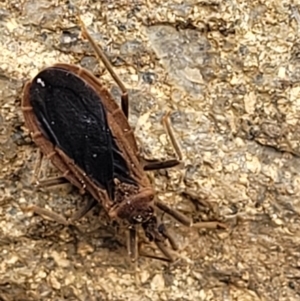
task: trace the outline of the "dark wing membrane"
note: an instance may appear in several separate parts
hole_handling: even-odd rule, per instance
[[[113,139],[112,147],[113,151],[114,165],[114,176],[118,178],[121,182],[127,182],[125,183],[136,185],[136,182],[131,178],[128,170],[127,165],[115,141],[115,139]]]
[[[128,168],[124,159],[121,155],[109,128],[105,110],[98,94],[79,77],[67,70],[51,67],[40,72],[34,79],[30,87],[30,101],[42,131],[52,143],[60,148],[89,176],[101,186],[108,190],[109,194],[112,195],[113,185],[113,178],[118,171],[122,173],[122,176],[127,174],[129,179],[129,173]]]

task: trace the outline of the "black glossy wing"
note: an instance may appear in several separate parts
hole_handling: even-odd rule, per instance
[[[55,67],[50,67],[40,72],[33,80],[30,87],[30,103],[39,122],[40,129],[47,138],[55,145],[61,149],[90,177],[99,185],[107,190],[112,197],[113,192],[113,180],[114,176],[126,177],[130,180],[128,167],[118,148],[108,125],[105,109],[98,94],[78,76],[73,73],[66,70]]]

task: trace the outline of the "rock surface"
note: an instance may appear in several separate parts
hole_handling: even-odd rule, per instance
[[[300,189],[300,84],[300,6],[291,1],[175,1],[124,1],[51,1],[41,0],[9,1],[0,2],[0,244],[0,300],[132,300],[299,300],[300,296]],[[186,228],[165,217],[180,245],[179,260],[172,265],[141,257],[136,267],[130,263],[122,241],[97,210],[69,228],[35,215],[24,212],[24,207],[35,204],[69,217],[85,200],[76,189],[66,186],[36,191],[31,183],[38,148],[32,143],[22,115],[20,103],[23,85],[41,69],[57,62],[77,64],[94,72],[118,100],[120,93],[116,84],[95,58],[91,48],[80,36],[80,30],[75,21],[76,6],[91,35],[102,46],[130,93],[130,120],[142,149],[148,157],[172,158],[175,154],[160,121],[164,113],[171,110],[171,122],[183,153],[183,166],[151,175],[159,199],[199,221],[212,218],[205,211],[197,212],[187,196],[194,195],[203,203],[210,203],[215,214],[228,225],[228,231],[209,231]],[[41,177],[54,176],[58,172],[44,160]]]

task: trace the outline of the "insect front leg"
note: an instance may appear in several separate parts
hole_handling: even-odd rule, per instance
[[[202,228],[203,229],[226,229],[227,227],[225,224],[217,221],[203,222],[193,223],[188,217],[176,210],[169,207],[163,203],[159,201],[155,201],[155,205],[161,210],[171,216],[176,220],[182,224],[188,227],[192,227],[198,229]]]
[[[173,254],[172,255],[168,247],[163,243],[159,242],[154,242],[156,243],[151,245],[147,244],[148,249],[149,248],[153,250],[151,251],[147,251],[142,247],[146,244],[144,242],[140,242],[138,245],[138,252],[139,256],[147,257],[148,258],[159,260],[167,262],[175,262],[175,258]],[[157,249],[158,247],[159,251],[163,254],[163,256],[159,256],[154,253]]]

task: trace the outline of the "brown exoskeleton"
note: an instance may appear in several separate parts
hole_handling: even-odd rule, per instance
[[[32,134],[32,138],[41,151],[63,175],[59,178],[46,180],[41,185],[52,185],[67,181],[79,188],[82,193],[89,192],[94,198],[71,218],[75,220],[81,218],[99,202],[105,209],[110,218],[115,220],[124,225],[129,229],[128,249],[131,257],[136,260],[137,254],[137,243],[136,226],[141,225],[147,238],[155,243],[168,261],[173,261],[174,257],[165,243],[168,241],[173,249],[177,249],[176,243],[163,224],[158,221],[156,212],[157,208],[167,213],[186,226],[192,226],[191,221],[184,215],[155,199],[155,193],[144,170],[152,170],[176,166],[181,161],[175,160],[162,161],[156,160],[145,160],[139,154],[139,150],[132,130],[128,122],[128,95],[125,87],[113,70],[111,65],[102,51],[89,34],[81,21],[82,35],[88,39],[96,53],[119,86],[122,91],[121,108],[93,74],[86,70],[73,65],[65,64],[56,64],[39,72],[33,80],[26,84],[22,101],[22,107],[26,125]],[[166,115],[163,121],[180,160],[181,154]],[[38,213],[48,215],[61,222],[67,223],[62,217],[33,205],[31,209]],[[214,222],[204,225],[212,228],[223,227],[221,223]]]

